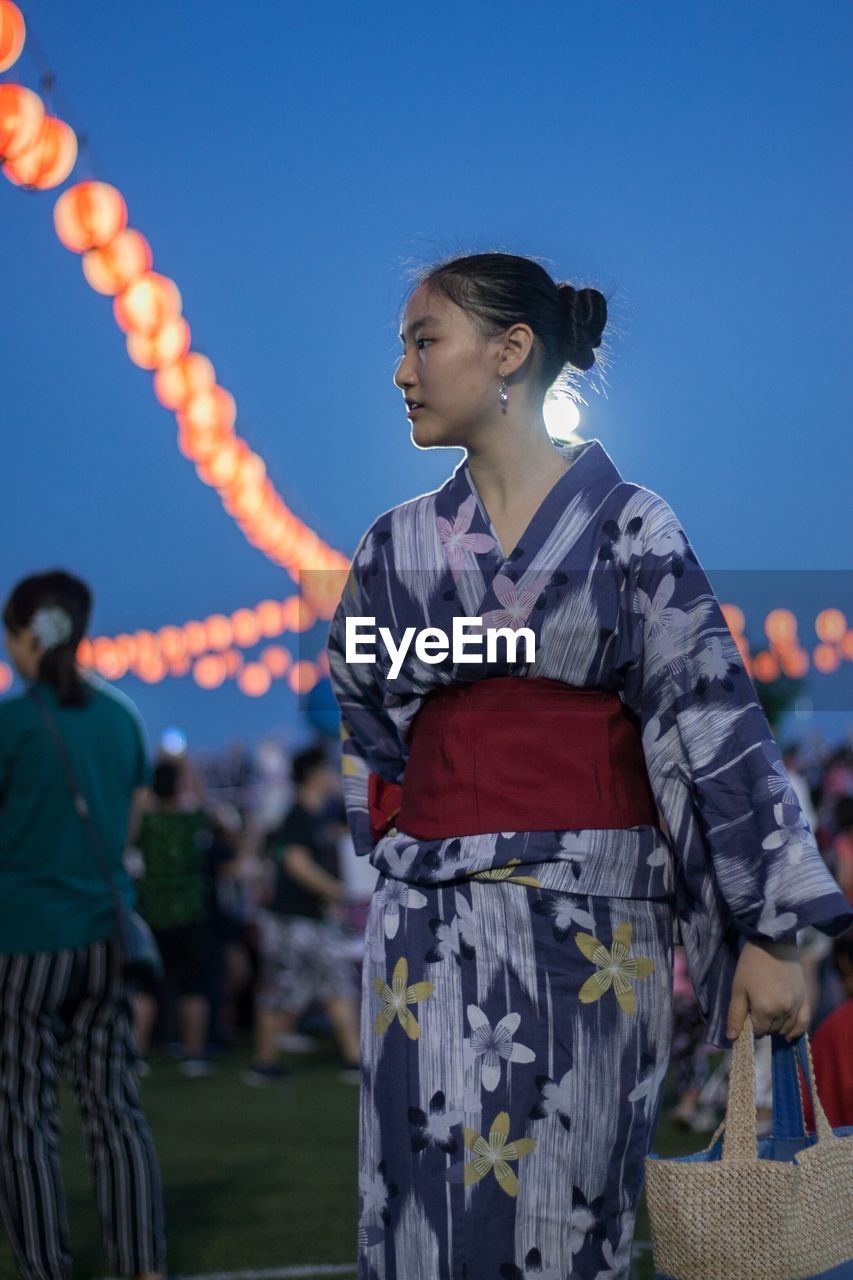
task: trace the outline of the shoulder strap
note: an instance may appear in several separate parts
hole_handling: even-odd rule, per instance
[[[117,909],[121,907],[120,898],[106,859],[101,848],[99,837],[91,817],[88,804],[78,784],[66,743],[58,726],[36,690],[35,686],[31,685],[26,692],[37,708],[44,722],[57,744],[66,773],[66,779],[74,807],[82,822],[97,863],[110,888],[111,894]]]

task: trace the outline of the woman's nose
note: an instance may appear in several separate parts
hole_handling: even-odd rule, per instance
[[[412,377],[407,362],[407,358],[405,354],[400,357],[393,378],[393,382],[399,389],[403,390],[412,385]]]

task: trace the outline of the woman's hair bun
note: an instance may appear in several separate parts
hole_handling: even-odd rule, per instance
[[[600,346],[607,319],[607,306],[605,297],[599,290],[589,287],[577,289],[569,283],[561,283],[558,288],[566,319],[567,349],[567,359],[578,368],[586,371],[595,364],[594,349]]]

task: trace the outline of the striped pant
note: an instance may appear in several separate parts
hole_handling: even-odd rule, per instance
[[[129,996],[122,978],[117,944],[109,940],[74,949],[32,954],[0,954],[0,1212],[24,1280],[69,1280],[72,1264],[57,1142],[58,1120],[56,1089],[59,1070],[63,1065],[79,1108],[87,1158],[95,1182],[98,1207],[110,1269],[124,1276],[165,1269],[165,1242],[160,1174],[151,1136],[140,1102],[135,1071],[136,1053]]]

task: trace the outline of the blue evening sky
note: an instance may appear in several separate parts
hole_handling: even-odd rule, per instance
[[[118,185],[161,270],[177,280],[195,339],[239,404],[238,430],[263,457],[284,500],[328,541],[348,553],[378,512],[444,481],[462,452],[415,449],[391,378],[397,354],[396,319],[410,265],[455,252],[497,248],[546,257],[557,277],[598,286],[611,300],[606,382],[585,387],[581,434],[600,438],[624,476],[658,491],[673,505],[711,578],[725,569],[851,569],[849,56],[853,10],[830,1],[703,4],[494,0],[401,5],[156,0],[140,4],[43,0],[22,5],[69,101],[69,121],[90,137],[95,177]],[[95,634],[156,627],[290,593],[291,580],[250,545],[176,448],[174,418],[154,400],[150,375],[130,364],[108,300],[92,292],[52,229],[54,193],[26,194],[0,178],[2,437],[4,448],[0,592],[32,570],[62,565],[82,574],[96,589]],[[272,730],[303,735],[295,697],[283,683],[256,701],[229,687],[205,693],[188,678],[148,687],[130,676],[119,684],[140,706],[153,740],[174,723],[202,748]],[[853,706],[840,677],[820,677],[819,704]],[[837,573],[821,604],[848,607],[850,574]],[[796,605],[797,576],[779,572],[776,605]],[[4,78],[38,82],[27,54]],[[812,608],[800,617],[803,640],[813,645]],[[761,611],[748,613],[750,636],[759,639]]]

